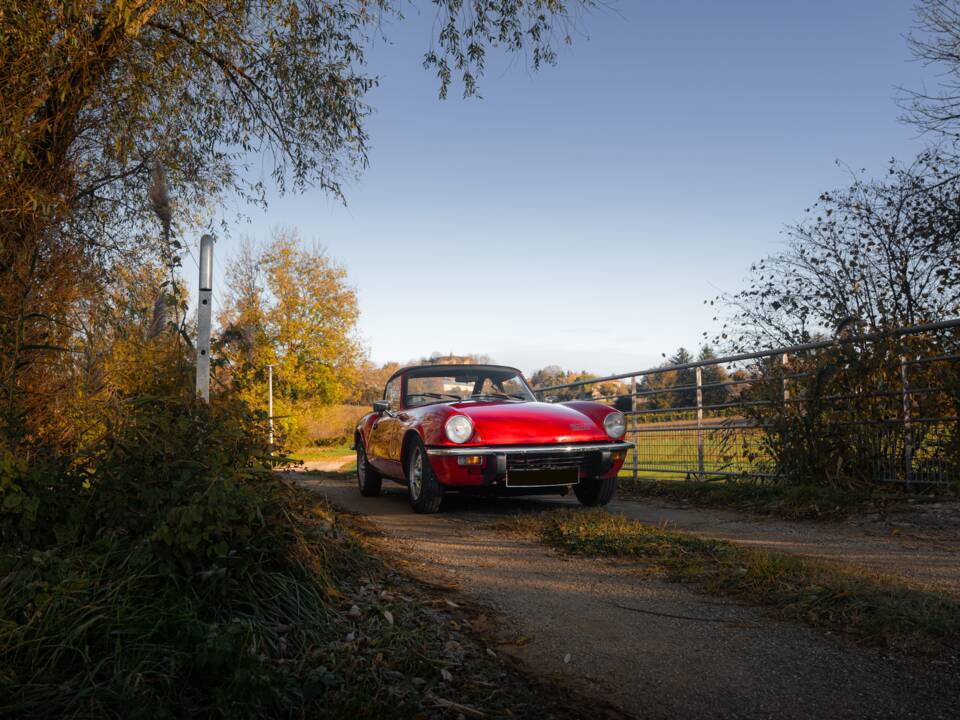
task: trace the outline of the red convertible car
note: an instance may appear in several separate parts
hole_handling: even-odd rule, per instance
[[[566,494],[571,487],[582,504],[590,506],[605,505],[614,495],[618,474],[631,443],[623,441],[626,425],[623,413],[602,404],[588,401],[573,401],[556,404],[538,402],[518,369],[492,365],[430,365],[399,369],[386,383],[383,399],[373,403],[373,411],[360,419],[353,438],[357,456],[357,478],[361,495],[378,496],[384,477],[408,486],[411,506],[418,513],[437,512],[445,491],[503,494]]]

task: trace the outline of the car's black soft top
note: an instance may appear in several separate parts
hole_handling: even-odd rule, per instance
[[[385,384],[387,384],[395,378],[404,373],[412,374],[413,376],[430,375],[434,374],[438,370],[445,372],[457,373],[462,372],[473,372],[482,373],[486,371],[507,371],[522,375],[519,369],[509,366],[489,364],[430,364],[428,365],[417,365],[407,366],[399,369],[392,374]]]

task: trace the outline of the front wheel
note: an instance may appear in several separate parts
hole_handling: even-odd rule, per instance
[[[421,442],[416,442],[408,457],[407,474],[410,506],[417,513],[425,514],[436,513],[439,509],[443,494],[442,489],[434,474],[425,450]]]
[[[357,477],[360,494],[366,497],[375,497],[379,495],[381,491],[382,481],[382,476],[369,464],[363,444],[357,440],[356,446],[357,462]]]
[[[581,480],[578,484],[574,486],[574,493],[582,505],[590,507],[605,506],[611,501],[615,493],[617,485],[617,477],[607,479],[593,478]]]

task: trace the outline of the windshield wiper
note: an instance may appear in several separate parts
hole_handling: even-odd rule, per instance
[[[450,398],[457,401],[461,401],[463,398],[458,395],[442,393],[424,392],[414,393],[414,395],[429,397],[433,397],[439,399]]]
[[[498,399],[510,399],[527,400],[527,398],[519,394],[497,393],[473,393],[470,398],[485,398],[483,397]]]

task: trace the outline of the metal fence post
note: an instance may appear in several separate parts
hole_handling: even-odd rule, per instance
[[[268,405],[269,427],[269,445],[272,447],[274,443],[274,430],[273,407],[273,365],[271,364],[267,366],[268,370]]]
[[[781,413],[782,427],[781,444],[785,447],[788,440],[790,425],[788,421],[788,410],[789,392],[787,382],[788,357],[787,353],[780,354],[781,372]],[[782,470],[779,463],[776,472],[777,476],[781,476]]]
[[[205,402],[209,402],[210,354],[212,301],[213,237],[206,233],[200,240],[198,325],[197,334],[196,381],[196,392]]]
[[[781,354],[781,363],[783,368],[782,385],[782,398],[785,406],[789,399],[789,391],[787,385],[787,377],[786,377],[788,362],[788,357],[786,353]]]
[[[632,421],[634,433],[634,448],[632,466],[632,476],[635,483],[638,478],[638,471],[639,463],[638,459],[639,445],[639,425],[636,413],[637,411],[637,376],[631,377],[631,405]]]
[[[699,366],[695,368],[696,394],[697,437],[698,473],[698,480],[705,480],[704,453],[703,411],[702,372],[702,368]]]
[[[904,433],[904,464],[906,489],[910,493],[913,489],[913,470],[912,466],[913,454],[913,445],[911,415],[911,404],[910,391],[908,383],[908,363],[906,355],[901,355],[900,360],[902,391],[902,402]]]

